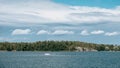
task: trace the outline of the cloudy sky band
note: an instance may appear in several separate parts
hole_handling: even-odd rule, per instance
[[[23,42],[27,41],[27,42],[43,40],[73,40],[89,42],[98,43],[105,43],[110,44],[108,43],[115,44],[120,44],[119,39],[120,41],[120,1],[118,0],[73,0],[29,0],[30,1],[22,0],[0,0],[0,42],[4,41],[8,41],[17,42],[15,41]]]

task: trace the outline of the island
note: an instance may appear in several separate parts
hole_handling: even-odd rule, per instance
[[[120,47],[119,45],[101,44],[90,43],[77,41],[39,41],[35,42],[0,42],[0,51],[75,51],[79,52],[86,51],[120,51]]]

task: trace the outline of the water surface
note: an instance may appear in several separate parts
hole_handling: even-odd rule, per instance
[[[0,52],[0,68],[120,68],[120,52]],[[45,53],[49,54],[51,55],[45,55]]]

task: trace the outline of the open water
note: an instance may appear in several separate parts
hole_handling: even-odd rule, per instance
[[[120,52],[29,52],[31,51],[27,52],[28,51],[24,52],[0,52],[0,68],[120,68]]]

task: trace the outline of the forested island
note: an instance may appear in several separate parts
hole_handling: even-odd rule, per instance
[[[115,45],[101,44],[89,43],[77,41],[40,41],[36,42],[0,42],[0,51],[120,51],[120,47],[119,45]]]

